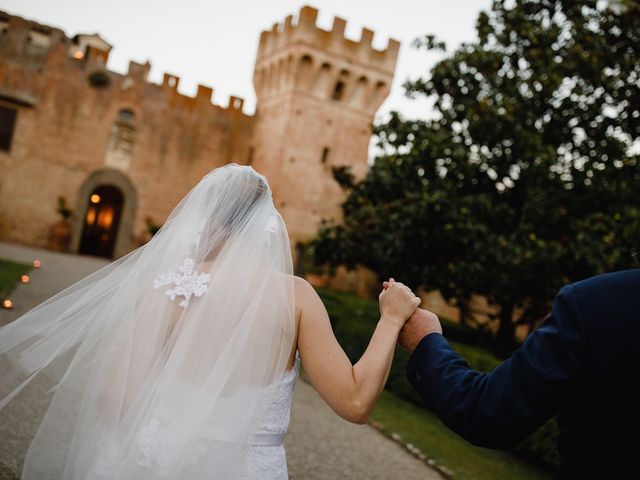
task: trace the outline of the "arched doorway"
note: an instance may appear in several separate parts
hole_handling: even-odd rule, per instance
[[[103,185],[94,189],[89,197],[80,244],[79,253],[112,258],[124,204],[124,196],[118,188],[112,185]]]
[[[109,241],[113,240],[110,258],[118,258],[128,253],[136,246],[132,244],[134,220],[137,208],[137,192],[132,182],[124,172],[111,168],[103,168],[90,174],[81,185],[78,192],[76,207],[76,220],[72,226],[72,237],[70,251],[108,256],[106,252],[96,252],[95,242],[92,249],[91,241],[84,242],[85,238],[84,234],[90,232],[85,230],[86,225],[94,214],[90,214],[91,208],[97,204],[92,203],[91,198],[94,194],[100,195],[100,200],[106,199],[110,201],[110,205],[114,207],[118,205],[118,194],[106,192],[104,198],[98,190],[102,187],[110,187],[118,191],[120,199],[120,212],[118,218],[112,216],[110,222],[111,226],[117,226],[111,233]],[[106,225],[108,218],[111,214],[104,213],[101,224]],[[98,220],[98,212],[96,207],[92,225]]]

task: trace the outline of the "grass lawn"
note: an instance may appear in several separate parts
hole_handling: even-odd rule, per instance
[[[0,259],[0,298],[8,295],[13,289],[20,279],[21,275],[27,273],[31,270],[32,266],[27,264],[18,263],[6,260]]]
[[[406,401],[400,399],[389,391],[384,391],[372,415],[371,419],[378,423],[387,433],[398,433],[405,442],[411,443],[439,465],[443,466],[452,472],[455,479],[484,480],[507,479],[551,479],[551,473],[539,468],[507,452],[486,449],[473,446],[447,429],[435,415]]]
[[[425,455],[452,472],[455,479],[548,479],[552,477],[551,473],[511,453],[475,447],[452,432],[432,413],[416,405],[419,401],[404,375],[408,354],[398,348],[387,386],[372,415],[372,420],[378,423],[386,432],[399,434],[405,442],[411,443],[421,450]],[[336,336],[352,361],[356,361],[364,351],[379,317],[378,302],[320,288],[319,293],[328,309]],[[450,341],[453,347],[468,360],[471,367],[487,372],[500,363],[491,353],[480,347],[459,341]]]

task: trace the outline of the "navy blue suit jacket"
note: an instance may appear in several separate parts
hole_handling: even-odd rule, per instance
[[[557,476],[565,478],[640,478],[640,268],[601,275],[564,287],[554,301],[551,315],[526,340],[519,350],[490,373],[479,373],[469,368],[465,360],[456,353],[440,334],[430,334],[424,338],[411,356],[407,371],[409,380],[425,401],[449,428],[472,443],[484,447],[507,449],[513,447],[547,420],[558,414],[560,467]]]

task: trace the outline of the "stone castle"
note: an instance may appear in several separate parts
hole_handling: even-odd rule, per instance
[[[178,93],[179,77],[165,73],[161,85],[147,81],[151,65],[131,62],[125,75],[106,70],[111,46],[97,34],[68,36],[59,29],[0,12],[0,239],[45,247],[50,240],[52,225],[59,221],[58,202],[61,196],[73,213],[66,247],[69,251],[117,258],[143,243],[141,237],[154,224],[161,224],[180,199],[210,170],[231,162],[251,166],[268,177],[276,206],[286,221],[293,246],[314,236],[322,218],[337,218],[343,194],[331,174],[333,166],[350,166],[355,176],[365,175],[373,116],[389,92],[400,44],[392,39],[384,51],[372,48],[373,31],[363,28],[359,42],[344,38],[346,20],[335,18],[330,32],[316,26],[317,10],[305,5],[294,20],[292,16],[261,33],[253,79],[257,100],[255,115],[243,113],[243,99],[231,96],[227,106],[212,104],[212,88],[200,85],[194,98]]]

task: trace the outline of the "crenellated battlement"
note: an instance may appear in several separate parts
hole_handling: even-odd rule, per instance
[[[72,67],[71,72],[80,72],[74,64],[81,64],[87,73],[97,69],[105,69],[112,46],[97,34],[78,34],[70,38],[62,29],[44,25],[0,10],[0,56],[18,63],[38,66],[45,75],[49,69]],[[158,86],[185,104],[209,105],[235,112],[242,112],[244,99],[231,95],[225,108],[213,102],[213,88],[198,84],[195,98],[178,92],[180,78],[177,74],[163,73],[162,83]],[[109,71],[116,90],[127,90],[135,83],[139,85],[154,84],[148,79],[151,68],[150,62],[140,63],[130,60],[126,74]],[[0,95],[7,94],[2,82],[0,82]]]
[[[283,95],[297,94],[310,95],[321,101],[354,109],[369,116],[374,114],[389,93],[400,45],[398,41],[389,38],[386,50],[378,50],[373,47],[374,32],[367,28],[362,28],[359,42],[345,38],[346,20],[336,17],[330,31],[319,28],[316,24],[318,10],[306,5],[300,11],[295,24],[292,16],[287,16],[284,22],[274,24],[271,30],[261,33],[253,79],[259,106],[280,101]]]
[[[195,97],[188,96],[178,92],[178,88],[180,81],[180,77],[176,75],[164,72],[161,87],[165,89],[185,102],[194,102],[201,105],[208,104],[222,108],[213,101],[214,88],[200,84],[197,85],[197,89]],[[137,64],[134,62],[130,62],[128,76],[136,75],[145,82],[150,66],[148,62],[144,65]],[[244,99],[241,97],[230,95],[227,103],[226,110],[239,112],[243,113]]]
[[[298,21],[294,23],[292,15],[287,16],[283,23],[275,23],[272,29],[261,33],[258,52],[258,62],[277,54],[283,49],[294,44],[304,44],[312,48],[315,47],[333,53],[347,56],[354,61],[378,69],[383,72],[392,74],[395,68],[400,43],[393,39],[389,39],[386,49],[382,50],[374,49],[373,44],[374,32],[367,28],[362,28],[360,38],[356,41],[346,38],[345,33],[347,22],[343,18],[335,17],[331,31],[322,29],[316,25],[318,10],[310,6],[303,6],[298,15]]]

